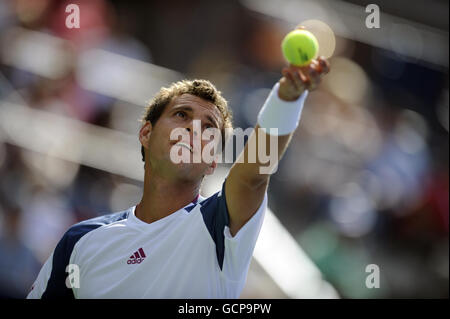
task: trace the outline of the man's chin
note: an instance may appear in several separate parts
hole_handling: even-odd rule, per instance
[[[201,175],[207,169],[209,165],[206,163],[202,162],[198,163],[195,163],[190,159],[186,161],[182,161],[178,163],[173,163],[174,168],[178,171],[185,171],[188,173],[190,172],[194,174],[199,174]]]
[[[196,175],[202,176],[203,171],[207,169],[208,166],[209,165],[201,161],[199,163],[197,158],[197,162],[194,161],[194,153],[184,153],[179,156],[175,159],[169,158],[167,159],[171,162],[171,166],[179,173],[176,174],[187,175],[191,176]]]
[[[194,182],[200,180],[201,180],[204,175],[203,171],[200,167],[196,166],[201,164],[187,163],[180,162],[182,163],[173,164],[172,169],[173,177],[180,181],[189,182]]]

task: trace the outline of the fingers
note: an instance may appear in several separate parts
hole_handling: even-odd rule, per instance
[[[299,68],[293,67],[283,68],[283,75],[293,82],[293,84],[296,89],[297,90],[301,92],[305,90],[309,85],[310,80],[309,79],[307,75]]]
[[[323,76],[329,72],[330,68],[329,62],[323,57],[319,57],[318,59],[312,60],[310,64],[306,66],[300,67],[295,66],[291,65],[282,69],[282,74],[290,84],[291,82],[292,89],[300,93],[306,90],[312,91],[316,89],[320,83]]]
[[[291,78],[297,90],[302,91],[307,90],[312,90],[316,88],[320,81],[321,75],[320,71],[321,71],[319,64],[313,61],[307,66],[301,67],[292,66],[292,65],[288,68],[282,69],[284,70],[283,75],[288,74],[289,78]]]
[[[279,97],[287,101],[293,101],[297,99],[300,95],[303,92],[299,92],[295,85],[294,80],[289,72],[283,72],[283,77],[279,80],[280,86],[278,92]]]
[[[320,67],[321,69],[320,73],[327,74],[330,70],[330,65],[328,61],[323,57],[321,55],[316,61]]]
[[[310,84],[310,80],[307,75],[305,75],[303,71],[300,69],[296,70],[294,70],[293,74],[294,76],[295,84],[298,90],[302,91],[306,89],[307,89]]]
[[[289,80],[293,82],[294,82],[294,81],[293,77],[289,71],[289,68],[288,67],[284,67],[282,70],[282,75]]]
[[[316,63],[311,63],[308,69],[309,81],[308,91],[309,90],[313,91],[312,90],[316,89],[320,81],[321,75],[321,74],[318,70],[318,65],[314,64]]]
[[[329,63],[324,57],[320,57],[316,60],[312,60],[310,64],[306,67],[305,72],[308,74],[309,80],[308,90],[312,90],[316,89],[319,84],[320,84],[322,77],[328,73],[330,69]]]

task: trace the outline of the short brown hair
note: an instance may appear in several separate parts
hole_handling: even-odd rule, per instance
[[[146,107],[141,121],[143,126],[149,120],[153,126],[158,121],[165,108],[174,98],[184,94],[190,94],[201,98],[214,104],[222,115],[223,125],[221,129],[222,139],[222,150],[224,149],[225,143],[225,128],[232,128],[232,113],[228,106],[227,102],[223,97],[220,92],[210,81],[201,79],[197,79],[193,80],[184,80],[172,83],[169,87],[163,87],[150,101]],[[145,154],[144,147],[141,147],[142,160],[145,162]]]

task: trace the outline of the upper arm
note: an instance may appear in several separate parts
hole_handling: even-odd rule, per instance
[[[257,211],[263,201],[265,193],[266,193],[270,175],[260,173],[260,167],[267,166],[260,162],[260,158],[251,152],[259,153],[261,138],[266,140],[264,153],[267,154],[266,149],[270,152],[275,150],[271,149],[270,139],[277,138],[266,134],[260,129],[259,125],[256,125],[244,148],[233,165],[227,177],[225,185],[226,199],[229,215],[229,226],[231,235],[234,236],[239,230]]]
[[[40,272],[34,286],[28,298],[39,298],[43,299],[52,298],[64,298],[73,299],[74,297],[73,291],[71,287],[66,285],[67,271],[66,272],[67,267],[70,263],[70,259],[72,255],[75,245],[81,237],[91,230],[99,226],[97,225],[87,225],[79,224],[71,227],[64,235],[58,243],[51,256],[47,261]]]
[[[229,217],[229,227],[231,235],[234,236],[257,211],[264,199],[269,181],[269,177],[262,179],[259,184],[250,184],[245,182],[240,178],[238,170],[233,170],[232,168],[225,182],[225,197],[228,209]]]
[[[239,230],[257,211],[263,201],[270,179],[270,175],[285,151],[292,137],[292,133],[286,135],[276,136],[266,134],[264,130],[257,124],[254,130],[250,136],[246,145],[236,161],[233,165],[227,178],[225,186],[226,194],[226,200],[228,208],[230,221],[229,223],[230,233],[234,236]],[[260,154],[264,154],[265,159],[259,158]],[[270,173],[261,173],[261,168]],[[250,152],[256,152],[256,154],[250,154]]]
[[[58,243],[56,247],[42,268],[27,298],[32,299],[38,298],[42,299],[51,298],[74,298],[72,290],[66,286],[66,267],[69,263],[69,259],[72,252],[70,230],[69,230]]]

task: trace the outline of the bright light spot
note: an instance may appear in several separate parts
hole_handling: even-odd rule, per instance
[[[336,46],[336,41],[334,33],[332,29],[323,21],[317,20],[311,19],[313,20],[307,20],[300,23],[301,26],[305,26],[307,30],[314,34],[319,44],[319,51],[318,55],[326,58],[330,58],[333,54]]]
[[[162,87],[181,79],[181,75],[171,70],[148,63],[102,50],[95,49],[85,51],[81,54],[78,60],[77,79],[83,88],[90,90],[134,104],[138,105],[142,105],[157,91]]]
[[[59,159],[51,156],[33,152],[23,151],[25,152],[24,161],[31,170],[35,173],[37,178],[43,183],[48,183],[53,186],[56,186],[60,188],[66,188],[74,181],[79,169],[79,164]]]
[[[323,80],[323,85],[331,91],[336,96],[346,102],[351,103],[357,103],[363,101],[368,91],[369,81],[365,72],[359,65],[347,58],[339,57],[331,58],[331,68],[330,72]]]
[[[344,185],[335,193],[330,205],[330,213],[331,217],[337,224],[341,232],[350,237],[359,237],[370,232],[376,221],[375,207],[371,199],[357,183],[349,183]]]
[[[305,107],[303,111],[301,123],[301,127],[313,135],[322,136],[329,134],[333,134],[334,131],[339,124],[340,120],[339,114],[340,106],[336,98],[328,93],[319,90],[309,97],[306,103],[313,107]]]
[[[301,126],[312,135],[323,137],[327,137],[339,143],[344,145],[350,150],[366,158],[374,156],[378,152],[381,145],[381,134],[373,115],[364,108],[356,105],[340,103],[337,98],[326,92],[322,91],[318,91],[308,98],[308,104],[312,107],[306,107],[302,116]]]
[[[70,66],[70,52],[66,49],[67,42],[59,38],[40,32],[30,31],[19,28],[15,28],[9,30],[4,37],[1,52],[3,62],[8,65],[11,65],[20,69],[28,71],[47,78],[56,79],[60,78],[66,74]]]
[[[419,152],[424,149],[426,143],[425,138],[428,132],[427,125],[425,121],[422,116],[417,113],[410,110],[405,110],[401,115],[397,124],[395,128],[394,134],[394,138],[397,144],[401,150],[407,153],[412,154]]]
[[[384,208],[391,208],[395,207],[399,205],[405,193],[405,187],[402,181],[402,179],[398,172],[390,167],[384,167],[379,171],[378,175],[381,181],[382,181],[383,191],[382,201],[379,202],[379,207]]]
[[[109,127],[113,128],[112,129],[131,134],[136,134],[139,130],[140,126],[140,122],[138,121],[142,116],[142,106],[139,106],[129,103],[118,100],[113,105],[111,109],[110,123]]]
[[[358,176],[358,183],[367,193],[379,209],[382,203],[383,195],[384,189],[383,191],[384,186],[379,176],[368,170],[362,170]]]
[[[366,158],[376,155],[380,148],[382,140],[380,131],[372,114],[365,109],[361,107],[349,104],[341,112],[341,119],[336,129],[333,133],[331,137],[340,143],[344,144],[349,149],[357,153],[362,155]]]

